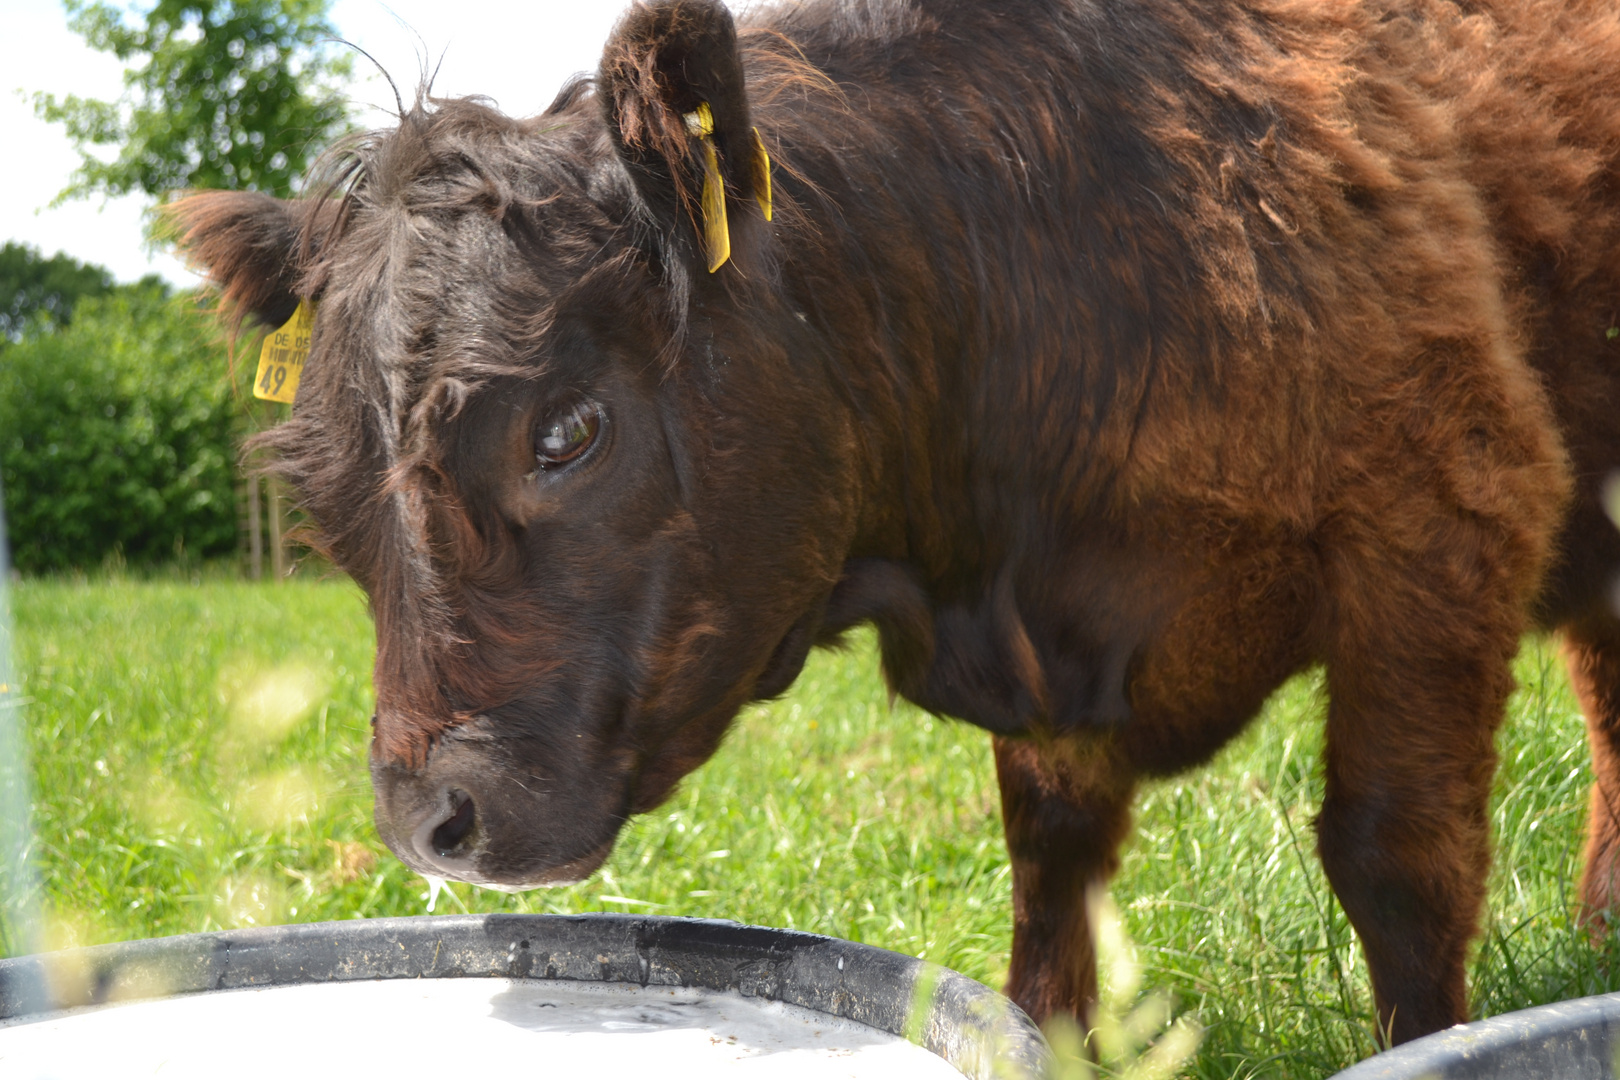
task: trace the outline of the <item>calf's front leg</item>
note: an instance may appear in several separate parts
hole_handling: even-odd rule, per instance
[[[1135,782],[1131,771],[1102,750],[1092,759],[1061,753],[1032,740],[997,737],[994,743],[1005,833],[1012,865],[1014,927],[1012,953],[1006,994],[1040,1024],[1055,1014],[1068,1014],[1089,1028],[1098,995],[1096,957],[1086,907],[1087,890],[1104,886],[1118,867],[1118,848],[1128,830]]]
[[[1506,604],[1470,603],[1470,594],[1385,571],[1377,588],[1359,590],[1355,603],[1345,603],[1327,666],[1329,706],[1325,755],[1326,791],[1318,823],[1318,847],[1328,879],[1363,944],[1374,991],[1379,1028],[1396,1045],[1468,1019],[1465,963],[1484,899],[1489,859],[1488,797],[1496,761],[1493,740],[1512,686],[1511,662],[1517,648],[1519,627]]]

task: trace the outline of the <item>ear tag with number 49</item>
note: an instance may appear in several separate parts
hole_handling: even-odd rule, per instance
[[[264,338],[254,384],[254,397],[291,404],[294,400],[304,365],[309,353],[314,314],[310,301],[301,300],[294,314],[287,322]]]

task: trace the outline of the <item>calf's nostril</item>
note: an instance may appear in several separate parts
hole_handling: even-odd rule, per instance
[[[451,790],[448,796],[453,813],[434,829],[431,835],[431,843],[434,851],[441,856],[449,856],[455,853],[471,833],[476,823],[476,809],[472,797],[461,790]]]

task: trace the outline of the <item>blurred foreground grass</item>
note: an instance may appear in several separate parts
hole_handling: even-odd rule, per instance
[[[114,580],[24,582],[12,590],[27,727],[34,758],[36,859],[45,883],[51,944],[62,946],[243,926],[424,912],[426,887],[375,840],[366,765],[372,636],[362,596],[348,583],[145,582]],[[922,956],[998,986],[1005,973],[1010,935],[1009,882],[987,736],[887,702],[869,639],[845,653],[818,653],[786,699],[745,710],[720,753],[659,810],[631,823],[604,871],[582,886],[512,896],[453,885],[438,911],[625,911],[727,918],[831,934]],[[1310,822],[1320,798],[1318,680],[1306,676],[1280,690],[1254,728],[1205,770],[1147,788],[1114,892],[1139,953],[1144,991],[1168,990],[1178,1011],[1193,1011],[1208,1029],[1189,1076],[1324,1077],[1373,1051],[1370,997],[1360,951],[1315,862]],[[1521,689],[1499,744],[1504,760],[1492,817],[1499,850],[1485,932],[1473,970],[1477,1013],[1486,1014],[1620,987],[1620,951],[1593,949],[1571,919],[1588,773],[1579,717],[1551,645],[1530,640],[1520,660]]]

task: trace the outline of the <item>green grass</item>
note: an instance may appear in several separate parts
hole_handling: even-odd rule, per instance
[[[12,590],[27,732],[34,757],[36,849],[53,945],[79,944],[269,923],[422,913],[426,886],[381,847],[371,828],[366,758],[372,637],[361,594],[343,582],[295,582],[279,587],[231,581],[26,581]],[[868,638],[847,652],[816,654],[788,698],[743,712],[721,752],[664,807],[628,826],[606,868],[583,886],[511,896],[454,885],[439,911],[630,911],[728,918],[837,935],[925,957],[995,985],[1003,978],[1010,944],[1009,882],[988,740],[980,731],[887,703]],[[1213,1078],[1324,1077],[1373,1050],[1370,999],[1359,948],[1314,858],[1311,818],[1319,801],[1320,689],[1310,676],[1279,690],[1256,725],[1206,769],[1147,788],[1114,892],[1142,962],[1144,988],[1166,990],[1208,1028],[1188,1075]],[[1530,640],[1519,662],[1521,687],[1499,745],[1504,761],[1492,814],[1499,854],[1472,983],[1479,1015],[1620,987],[1620,954],[1595,950],[1571,921],[1588,771],[1579,716],[1550,643]]]

